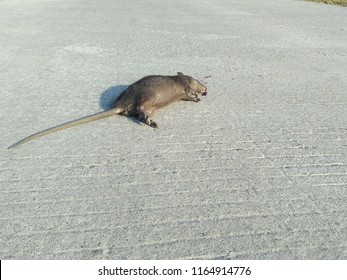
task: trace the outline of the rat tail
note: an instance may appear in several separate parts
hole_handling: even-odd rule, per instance
[[[83,124],[98,120],[104,118],[117,114],[121,113],[123,110],[119,108],[116,108],[103,112],[98,113],[88,116],[62,124],[44,130],[31,135],[27,137],[8,147],[8,149],[11,149],[30,141],[41,137],[54,132],[73,127]]]

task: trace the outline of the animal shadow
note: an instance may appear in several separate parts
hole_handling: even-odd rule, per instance
[[[112,86],[107,89],[103,92],[101,94],[99,102],[101,108],[106,111],[107,110],[111,109],[113,104],[118,97],[124,90],[128,88],[128,85],[118,85],[116,86]]]
[[[117,86],[112,86],[107,89],[103,92],[101,94],[99,102],[101,108],[105,111],[109,110],[113,108],[112,106],[120,94],[124,91],[130,86],[126,85],[119,85]],[[135,123],[138,124],[143,124],[137,118],[133,117],[130,116],[129,119]]]

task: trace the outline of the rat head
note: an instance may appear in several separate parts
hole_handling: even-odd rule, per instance
[[[189,76],[185,75],[181,72],[177,72],[178,76],[180,76],[191,90],[195,93],[201,94],[203,96],[207,95],[207,88],[202,83],[195,79]]]

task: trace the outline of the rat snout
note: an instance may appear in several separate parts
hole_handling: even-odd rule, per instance
[[[200,86],[200,92],[202,96],[208,95],[207,94],[207,88],[202,86],[201,88]]]

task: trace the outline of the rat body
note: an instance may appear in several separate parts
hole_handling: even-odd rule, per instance
[[[180,72],[176,72],[179,75],[171,76],[154,75],[145,77],[130,85],[116,100],[112,106],[112,109],[89,116],[53,127],[31,135],[8,147],[13,148],[19,145],[32,140],[57,131],[86,123],[108,117],[117,114],[136,117],[142,122],[154,128],[158,128],[157,123],[152,120],[152,116],[157,109],[164,107],[175,101],[180,100],[193,101],[197,102],[200,101],[198,94],[207,95],[207,88],[197,80]]]

